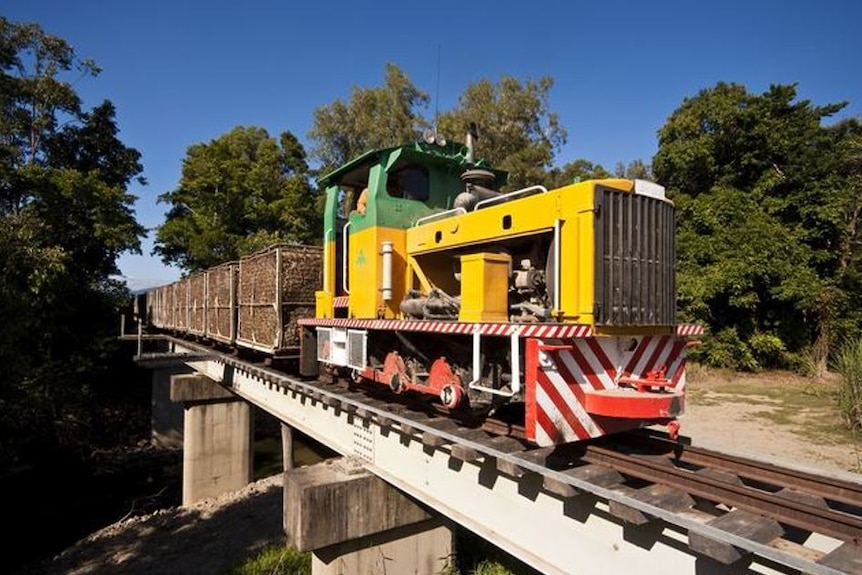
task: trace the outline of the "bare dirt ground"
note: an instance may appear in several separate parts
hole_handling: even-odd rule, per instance
[[[282,475],[278,475],[252,483],[240,491],[200,502],[187,508],[169,508],[150,515],[131,518],[111,525],[83,539],[46,564],[21,570],[19,574],[71,575],[100,574],[146,575],[219,574],[246,558],[253,556],[266,545],[283,542],[282,517]]]
[[[835,381],[828,379],[815,381],[788,374],[751,375],[747,376],[691,370],[686,414],[682,419],[682,435],[690,438],[693,444],[742,454],[827,474],[842,475],[862,482],[862,475],[848,474],[862,470],[862,442],[842,429],[834,405]],[[49,575],[126,574],[130,575],[217,574],[245,558],[252,556],[266,544],[282,542],[282,482],[280,475],[257,482],[238,492],[196,504],[192,507],[163,510],[151,515],[133,518],[110,526],[84,539],[43,568],[26,571]]]
[[[853,434],[843,426],[835,404],[839,382],[834,376],[817,379],[806,378],[790,373],[746,374],[692,370],[689,380],[686,411],[681,420],[681,435],[691,437],[694,444],[722,451],[749,455],[762,460],[772,460],[782,465],[804,468],[821,473],[839,474],[843,472],[862,473],[862,435]]]

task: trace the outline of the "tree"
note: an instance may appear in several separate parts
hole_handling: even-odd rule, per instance
[[[827,356],[833,346],[857,339],[862,335],[862,234],[860,230],[860,214],[862,210],[862,123],[857,119],[849,119],[838,123],[824,131],[824,137],[812,154],[812,161],[818,165],[823,174],[808,192],[813,201],[801,197],[800,217],[808,233],[806,239],[817,251],[815,267],[825,286],[815,303],[817,314],[817,337],[814,344],[820,370],[824,370]]]
[[[506,76],[496,83],[486,79],[468,86],[461,96],[457,107],[440,114],[435,128],[449,139],[465,137],[471,123],[475,123],[480,131],[476,154],[495,167],[510,171],[509,188],[515,189],[537,184],[551,184],[553,179],[545,173],[551,168],[555,155],[565,142],[566,134],[556,114],[548,108],[548,97],[554,81],[548,77],[525,82]],[[398,67],[391,63],[387,65],[384,86],[376,88],[353,88],[349,102],[339,100],[315,110],[314,125],[308,136],[315,143],[311,154],[322,163],[320,171],[324,173],[371,149],[397,145],[420,139],[423,131],[432,124],[420,114],[429,101],[426,93],[416,88]]]
[[[636,159],[626,164],[622,162],[618,162],[613,173],[615,177],[631,179],[639,179],[653,181],[654,177],[652,174],[652,170],[650,165],[645,163],[640,159]]]
[[[108,101],[87,112],[67,77],[95,77],[100,69],[91,61],[79,59],[67,41],[44,32],[37,24],[15,24],[0,16],[0,242],[0,315],[3,327],[0,337],[0,359],[4,366],[4,377],[0,384],[0,455],[20,454],[27,445],[53,446],[86,443],[89,429],[99,419],[92,400],[99,373],[114,341],[117,309],[128,291],[112,276],[117,273],[116,258],[125,251],[138,251],[144,230],[134,219],[128,186],[142,171],[139,152],[119,142],[114,106]]]
[[[59,75],[75,70],[84,76],[96,76],[101,71],[92,61],[78,59],[70,45],[64,40],[47,34],[36,24],[17,24],[0,17],[0,80],[2,107],[0,157],[3,161],[2,206],[4,214],[19,209],[31,199],[30,190],[17,177],[24,167],[42,165],[46,159],[44,139],[55,133],[61,120],[79,118],[81,114],[81,100],[70,84],[62,80]]]
[[[523,82],[505,75],[497,84],[485,79],[468,86],[459,99],[458,105],[455,109],[442,113],[439,119],[439,131],[452,137],[459,137],[467,132],[470,123],[475,123],[479,130],[479,140],[477,146],[477,155],[496,167],[510,172],[509,188],[518,189],[532,185],[549,183],[546,172],[551,168],[555,155],[566,140],[566,131],[560,124],[557,114],[548,108],[548,97],[554,81],[549,77]]]
[[[858,232],[856,227],[860,206],[858,150],[859,122],[853,119],[828,127],[822,122],[845,106],[841,103],[816,106],[807,100],[796,101],[796,85],[774,85],[762,94],[751,94],[741,85],[720,83],[683,102],[659,131],[659,150],[653,161],[654,173],[680,207],[679,257],[681,294],[684,312],[711,324],[714,329],[735,329],[743,347],[764,341],[763,334],[775,336],[792,351],[803,351],[813,345],[814,358],[822,370],[837,329],[842,337],[860,329],[859,313],[852,308],[858,301]]]
[[[191,145],[184,160],[179,188],[160,195],[159,201],[170,205],[165,222],[157,229],[155,252],[165,263],[177,265],[189,272],[202,270],[264,248],[273,243],[289,241],[303,243],[319,241],[320,217],[317,208],[315,195],[309,183],[309,170],[304,149],[293,133],[284,132],[277,141],[261,127],[236,127],[230,132],[208,143]]]
[[[555,188],[586,180],[608,178],[612,175],[599,164],[595,164],[585,159],[577,159],[568,163],[561,167],[552,168],[548,173],[547,181],[550,188]]]
[[[418,111],[427,105],[429,96],[414,86],[405,73],[392,63],[387,63],[384,86],[376,88],[365,88],[353,87],[349,102],[337,99],[331,104],[317,108],[314,113],[314,125],[308,135],[314,144],[312,155],[321,162],[321,172],[326,172],[371,149],[398,145],[418,139],[429,124]]]

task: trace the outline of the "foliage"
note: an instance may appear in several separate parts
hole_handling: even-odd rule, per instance
[[[592,179],[601,179],[611,177],[611,174],[600,165],[591,162],[585,159],[577,159],[568,163],[561,167],[555,167],[550,169],[546,180],[550,189],[561,187],[575,183]]]
[[[788,353],[783,341],[778,337],[771,334],[755,333],[745,340],[740,337],[736,327],[726,327],[717,333],[705,335],[701,346],[697,347],[689,354],[693,361],[712,367],[728,367],[738,371],[752,372],[767,369],[789,369],[801,370],[800,358]]]
[[[0,458],[12,460],[29,450],[84,447],[93,428],[98,425],[92,405],[97,402],[100,380],[115,349],[116,312],[127,294],[124,286],[114,278],[117,256],[126,251],[139,251],[143,229],[134,219],[129,184],[141,180],[140,154],[119,141],[114,106],[107,101],[87,112],[66,76],[93,77],[99,72],[94,63],[78,58],[67,41],[45,33],[37,24],[17,24],[0,17],[0,217],[0,316],[4,320],[0,338],[0,357],[6,373],[0,385]]]
[[[854,429],[862,429],[862,338],[858,338],[849,341],[842,346],[837,356],[835,367],[836,371],[841,375],[842,383],[839,395],[839,407],[841,414],[848,426]]]
[[[539,575],[536,571],[526,564],[475,534],[463,528],[458,528],[455,532],[455,563],[452,568],[453,575],[459,574],[472,575],[506,575],[510,574],[529,575]]]
[[[735,327],[727,327],[712,335],[708,335],[703,338],[703,344],[694,348],[690,353],[691,360],[707,366],[716,367],[728,367],[741,371],[755,371],[759,367],[747,343],[741,340]]]
[[[639,179],[651,181],[654,181],[654,177],[652,173],[652,169],[650,165],[645,163],[642,160],[638,159],[626,164],[620,161],[616,166],[614,172],[615,177],[631,179]]]
[[[458,570],[454,565],[446,569],[444,573],[455,575],[462,573],[466,575],[509,575],[535,573],[535,571],[485,541],[468,534],[459,528],[456,533],[456,540],[462,545],[472,544],[470,553],[464,553],[469,557],[469,561],[462,561],[462,569]],[[253,557],[227,570],[224,575],[306,575],[311,573],[311,554],[307,552],[302,553],[280,544],[273,544],[267,546]]]
[[[337,99],[331,104],[317,108],[314,113],[314,124],[308,136],[315,144],[311,153],[322,163],[321,172],[325,173],[372,149],[398,145],[418,139],[429,124],[418,111],[427,105],[429,96],[414,86],[405,73],[392,63],[387,63],[384,86],[376,88],[364,88],[354,87],[348,102]]]
[[[791,307],[817,286],[817,278],[805,264],[810,255],[792,229],[788,229],[767,214],[761,205],[748,194],[734,188],[716,188],[711,192],[692,199],[681,195],[677,200],[680,223],[677,237],[678,277],[681,304],[689,319],[707,323],[715,332],[731,325],[746,340],[757,331],[770,331],[789,341],[807,329],[802,320],[791,313]]]
[[[749,338],[749,343],[752,353],[759,367],[767,369],[782,368],[789,366],[789,360],[784,342],[777,336],[770,334],[755,333]]]
[[[571,182],[571,178],[584,171],[604,170],[585,161],[563,169],[550,176],[545,172],[551,168],[555,154],[565,142],[566,134],[556,114],[549,109],[548,100],[553,81],[548,77],[524,82],[504,75],[497,83],[485,78],[466,87],[454,109],[442,112],[433,123],[438,132],[450,139],[465,137],[472,122],[478,126],[477,155],[496,167],[510,172],[510,188],[516,188],[541,183],[553,185],[553,181]],[[375,88],[353,88],[349,102],[338,99],[316,110],[309,137],[315,144],[311,154],[322,163],[321,171],[326,172],[371,149],[396,145],[419,139],[424,129],[433,124],[420,114],[429,101],[427,94],[415,87],[398,67],[391,63],[387,65],[384,86]]]
[[[266,547],[251,559],[227,571],[225,575],[309,575],[311,571],[311,554],[307,552],[301,553],[284,545],[274,544]]]
[[[626,164],[619,162],[612,173],[599,164],[595,164],[585,159],[577,159],[560,167],[553,167],[548,170],[546,181],[549,188],[555,188],[592,179],[617,178],[655,180],[650,165],[645,163],[641,160],[635,160]]]
[[[467,133],[470,123],[475,123],[479,130],[479,139],[477,143],[477,155],[488,161],[491,165],[510,172],[508,188],[517,189],[537,184],[550,184],[546,171],[551,168],[554,157],[566,140],[566,131],[560,124],[558,115],[549,109],[548,98],[554,81],[549,77],[523,82],[505,75],[497,84],[486,78],[468,86],[460,97],[456,108],[441,114],[439,120],[439,131],[451,137],[459,137]]]
[[[748,349],[753,336],[775,335],[791,357],[811,349],[822,366],[833,337],[845,337],[862,326],[858,219],[862,203],[860,139],[862,123],[849,119],[827,127],[822,122],[842,108],[844,103],[815,106],[808,100],[796,101],[796,86],[775,85],[762,94],[751,94],[741,85],[720,83],[683,102],[659,131],[659,150],[652,162],[655,173],[678,206],[678,280],[683,318],[707,323],[715,334],[731,327]]]
[[[496,562],[486,560],[479,563],[474,570],[470,571],[471,575],[514,575],[514,572],[501,564]]]
[[[317,209],[316,196],[309,183],[309,170],[304,149],[293,134],[285,131],[277,142],[261,127],[236,127],[230,132],[206,144],[196,144],[189,147],[183,166],[179,187],[160,196],[159,200],[170,205],[165,221],[157,230],[155,250],[166,264],[174,264],[190,272],[199,271],[259,250],[278,242],[312,243],[319,241],[320,215]]]

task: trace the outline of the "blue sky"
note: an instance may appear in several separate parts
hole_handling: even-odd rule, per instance
[[[841,117],[862,115],[862,35],[857,30],[862,18],[862,3],[855,0],[764,0],[696,2],[691,0],[496,2],[477,0],[418,2],[320,0],[316,2],[189,0],[131,2],[108,0],[2,0],[0,13],[14,22],[38,22],[45,31],[70,41],[80,57],[95,59],[103,74],[74,84],[89,108],[108,98],[116,105],[122,142],[141,151],[148,186],[134,186],[137,219],[149,229],[162,223],[167,206],[155,203],[158,195],[177,186],[187,146],[217,138],[238,125],[265,127],[273,137],[288,129],[306,143],[315,108],[349,96],[352,87],[381,86],[386,62],[393,62],[433,98],[426,115],[453,107],[466,85],[484,78],[497,80],[506,74],[524,80],[550,76],[555,80],[549,103],[568,132],[568,141],[556,158],[558,165],[582,157],[612,169],[618,162],[649,161],[657,149],[656,132],[683,100],[721,81],[740,83],[756,93],[775,83],[798,83],[799,97],[820,104],[849,101]],[[150,256],[152,240],[145,240],[142,255],[124,255],[118,263],[133,288],[172,282],[180,273]]]

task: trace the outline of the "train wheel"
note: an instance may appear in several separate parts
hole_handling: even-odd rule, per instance
[[[403,359],[398,352],[390,352],[386,357],[384,361],[383,372],[383,381],[387,383],[392,391],[397,394],[402,393],[405,388],[404,382],[409,380],[406,371],[406,367]]]
[[[449,384],[445,384],[440,391],[440,398],[443,405],[450,409],[454,409],[461,403],[463,396],[460,386]]]

